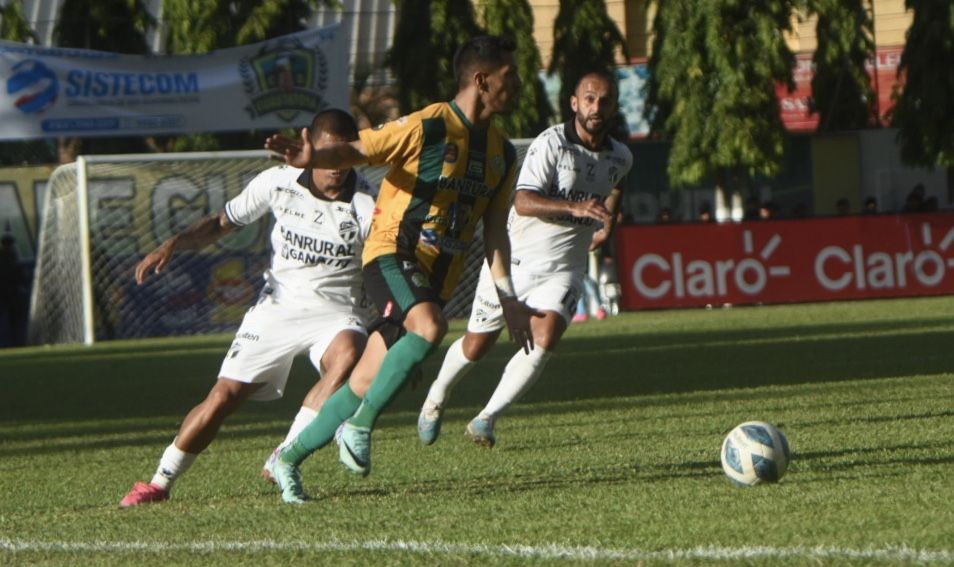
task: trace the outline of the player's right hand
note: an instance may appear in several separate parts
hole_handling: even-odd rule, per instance
[[[303,128],[301,134],[301,139],[297,140],[280,134],[273,135],[266,139],[265,148],[274,153],[270,158],[282,161],[294,167],[303,168],[309,167],[312,154],[313,146],[310,140],[310,133],[308,128]]]
[[[610,222],[612,216],[609,211],[599,199],[595,198],[575,203],[572,209],[572,215],[579,218],[590,218],[606,225]]]
[[[532,328],[532,319],[535,317],[544,317],[543,313],[529,306],[515,298],[502,298],[500,302],[511,339],[519,345],[527,354],[534,349],[534,342]]]
[[[146,256],[145,258],[138,263],[135,269],[135,281],[140,285],[144,282],[149,271],[152,270],[157,274],[161,273],[170,262],[173,254],[173,246],[164,243]]]

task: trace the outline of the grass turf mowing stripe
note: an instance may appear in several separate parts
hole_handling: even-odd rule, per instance
[[[135,541],[129,542],[111,542],[105,541],[81,542],[31,541],[0,539],[0,550],[7,552],[102,552],[159,553],[182,551],[197,553],[231,552],[254,553],[278,551],[330,552],[374,551],[379,552],[408,552],[426,554],[442,554],[550,559],[584,560],[665,561],[699,560],[726,561],[772,559],[786,560],[799,559],[815,559],[819,560],[850,559],[886,562],[911,561],[925,563],[954,563],[954,550],[937,550],[915,549],[902,546],[888,546],[880,548],[857,549],[821,546],[813,547],[799,546],[787,547],[754,546],[732,547],[708,546],[680,549],[651,550],[602,548],[589,546],[533,545],[498,545],[392,540],[308,542],[257,541],[172,543]]]

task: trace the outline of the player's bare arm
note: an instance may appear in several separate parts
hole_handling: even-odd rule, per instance
[[[138,263],[135,269],[135,281],[142,285],[151,269],[157,274],[162,272],[171,260],[173,255],[176,250],[201,248],[216,241],[232,231],[236,227],[228,218],[224,210],[203,217],[181,232],[169,238]]]
[[[339,143],[325,146],[319,149],[313,146],[310,128],[302,128],[301,138],[297,140],[280,134],[273,135],[266,139],[265,148],[274,153],[274,159],[284,160],[290,166],[301,168],[336,169],[344,169],[368,163],[368,159],[360,140]]]
[[[515,195],[514,207],[517,213],[523,216],[540,217],[556,217],[568,215],[579,218],[589,218],[601,222],[605,225],[612,219],[605,205],[598,198],[593,198],[583,201],[576,202],[550,198],[536,191],[526,190],[518,190]]]
[[[527,353],[534,348],[534,344],[531,321],[532,317],[544,317],[542,313],[530,307],[518,300],[514,292],[510,272],[510,242],[506,227],[507,211],[489,209],[483,216],[485,253],[489,263],[489,267],[498,291],[498,295],[506,323],[512,340],[518,343]]]
[[[612,189],[604,204],[610,214],[609,221],[604,223],[602,228],[594,232],[593,238],[589,250],[595,250],[604,244],[611,236],[615,227],[620,205],[622,192],[619,187]]]

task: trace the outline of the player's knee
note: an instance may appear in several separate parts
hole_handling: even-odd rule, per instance
[[[462,344],[462,351],[465,357],[470,361],[475,362],[481,360],[489,351],[494,344],[498,334],[490,333],[472,333],[468,332],[464,337]]]
[[[438,344],[446,334],[448,329],[448,324],[439,307],[433,303],[424,303],[414,307],[405,320],[405,328],[410,332],[417,334],[432,344]]]

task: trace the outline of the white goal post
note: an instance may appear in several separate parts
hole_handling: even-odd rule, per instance
[[[243,228],[204,249],[178,252],[164,273],[137,287],[132,276],[135,264],[160,243],[203,216],[222,209],[226,201],[239,193],[253,176],[275,164],[264,150],[245,151],[85,156],[56,169],[50,177],[40,223],[38,249],[30,307],[29,340],[31,344],[86,343],[116,339],[208,334],[234,331],[262,285],[261,274],[271,258],[268,241],[271,221],[264,219]],[[445,310],[449,317],[467,317],[483,255],[482,241],[478,238],[472,245],[461,285]],[[380,182],[386,171],[381,167],[358,168],[374,183]],[[530,140],[517,140],[518,168]]]

